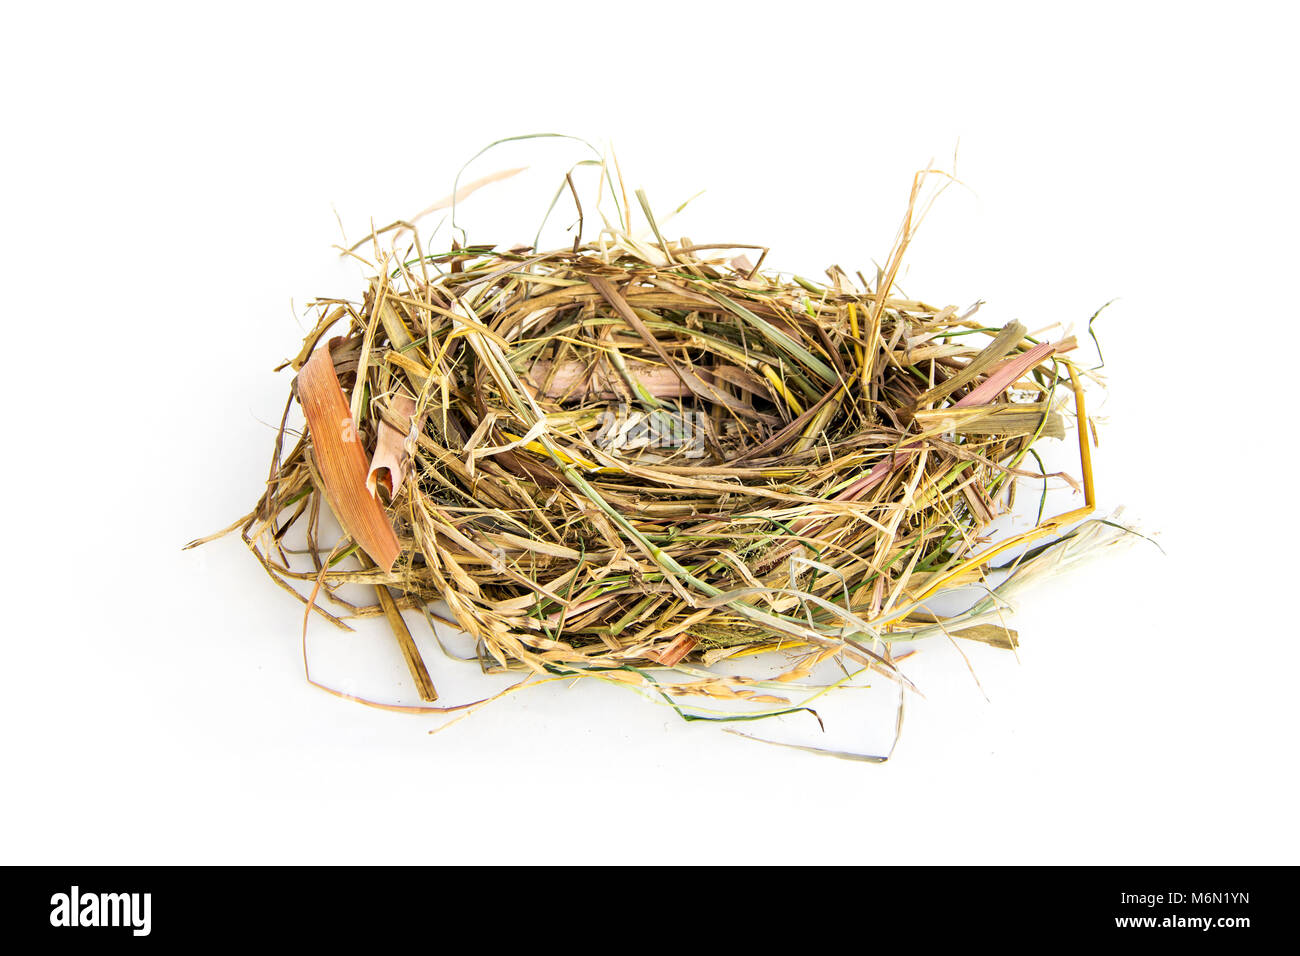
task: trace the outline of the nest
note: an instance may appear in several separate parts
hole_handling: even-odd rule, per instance
[[[825,283],[763,271],[765,249],[666,241],[651,218],[652,239],[606,230],[599,241],[548,252],[472,245],[410,258],[381,256],[362,301],[321,300],[317,324],[290,365],[298,373],[288,405],[302,404],[309,427],[286,453],[290,431],[281,425],[264,496],[238,526],[267,573],[321,616],[345,628],[347,616],[386,615],[425,700],[437,694],[400,611],[416,608],[473,636],[485,666],[556,678],[591,676],[652,690],[687,716],[732,719],[720,711],[686,707],[687,698],[740,701],[744,717],[784,713],[803,705],[789,689],[826,661],[907,684],[897,665],[900,649],[919,638],[942,633],[1005,647],[1016,645],[1002,615],[1010,589],[1081,540],[1078,533],[1033,546],[1091,513],[1093,502],[1082,371],[1068,359],[1074,340],[1038,341],[1019,323],[991,329],[968,312],[890,295],[910,225],[874,282],[832,267]],[[991,544],[984,532],[1011,504],[1017,477],[1044,477],[1027,461],[1037,440],[1065,435],[1067,423],[1078,432],[1082,506]],[[727,661],[773,648],[785,651],[782,674],[763,680],[730,673]],[[980,582],[984,599],[947,618],[929,610],[936,593]],[[339,596],[344,583],[375,588],[376,603],[360,606]],[[343,535],[322,541],[322,504],[337,516]],[[294,554],[284,545],[295,526],[307,545]]]

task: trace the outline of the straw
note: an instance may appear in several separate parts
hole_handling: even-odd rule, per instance
[[[400,612],[416,608],[471,635],[482,666],[547,677],[589,677],[640,688],[691,719],[738,720],[807,710],[825,686],[806,683],[815,663],[911,685],[898,668],[896,648],[938,633],[1012,649],[1019,638],[1004,622],[1008,595],[1054,561],[1047,553],[1095,539],[1065,529],[1090,517],[1094,504],[1082,371],[1069,358],[1075,340],[1036,341],[1019,322],[989,329],[969,314],[893,294],[892,281],[926,206],[923,172],[914,184],[900,237],[874,287],[833,267],[825,284],[757,268],[741,251],[766,247],[669,240],[644,193],[636,193],[645,224],[637,235],[624,227],[634,210],[622,207],[596,238],[550,251],[477,245],[399,255],[379,252],[378,235],[415,231],[404,221],[373,234],[375,274],[360,301],[321,300],[318,322],[291,363],[308,430],[287,453],[282,425],[265,492],[239,529],[270,576],[330,623],[382,614],[390,622],[423,698],[437,695]],[[1083,502],[995,544],[983,535],[1009,509],[1017,478],[1045,479],[1024,464],[1036,441],[1065,436],[1068,423],[1077,434]],[[929,606],[935,594],[974,584],[985,597],[964,612],[937,617]],[[746,678],[729,665],[769,649],[785,653],[782,675]],[[1061,532],[1065,536],[1008,574],[992,562]],[[357,582],[378,589],[378,603],[359,607],[341,599],[339,588]],[[345,538],[321,541],[321,504],[337,516]],[[282,544],[291,528],[307,539],[303,555]]]

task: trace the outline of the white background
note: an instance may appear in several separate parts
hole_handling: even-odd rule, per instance
[[[1296,214],[1295,19],[1290,4],[650,4],[422,4],[13,7],[4,16],[0,235],[4,282],[5,501],[0,717],[0,860],[7,863],[548,861],[1217,863],[1296,862],[1296,646],[1292,588]],[[352,238],[445,195],[460,164],[495,137],[561,131],[615,144],[625,177],[665,209],[706,188],[673,229],[696,239],[771,243],[770,264],[816,276],[830,262],[865,270],[888,254],[913,171],[933,160],[959,174],[913,247],[903,290],[939,303],[985,300],[988,321],[1081,327],[1099,304],[1119,297],[1097,326],[1108,361],[1096,471],[1102,500],[1158,534],[1167,557],[1146,543],[1052,584],[1022,606],[1020,656],[968,647],[987,701],[949,644],[930,644],[906,670],[921,687],[893,762],[871,767],[767,747],[679,721],[665,709],[601,687],[549,688],[510,698],[433,737],[427,720],[366,710],[309,688],[301,677],[299,605],[272,586],[235,538],[182,554],[180,545],[243,514],[257,498],[288,379],[269,370],[299,348],[302,305],[315,295],[359,295],[360,272],[334,255],[340,220]],[[529,174],[465,204],[471,239],[527,240],[574,148],[546,142],[489,154],[473,174],[529,163]],[[402,700],[409,681],[382,625],[340,639],[315,622],[310,637],[343,679],[354,659],[362,692]],[[477,685],[415,630],[447,702]],[[883,710],[865,705],[860,743],[879,744]]]

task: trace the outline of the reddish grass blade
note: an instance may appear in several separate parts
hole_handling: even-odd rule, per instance
[[[954,407],[967,407],[986,404],[992,401],[1028,371],[1036,366],[1058,351],[1064,351],[1063,343],[1042,343],[1025,352],[1007,359],[990,371],[987,379],[961,399],[954,403]]]
[[[315,461],[325,487],[321,489],[341,526],[383,571],[390,571],[401,550],[392,526],[381,506],[366,488],[368,464],[346,401],[338,382],[329,348],[325,346],[316,350],[297,376],[297,389],[311,436]]]

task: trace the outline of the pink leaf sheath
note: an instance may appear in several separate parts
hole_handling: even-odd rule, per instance
[[[404,432],[380,418],[377,444],[366,478],[366,487],[371,495],[377,497],[378,485],[383,484],[391,500],[400,490],[409,466],[409,458],[406,452],[406,442],[409,432]],[[415,412],[415,401],[406,395],[397,393],[389,402],[389,409],[398,416],[410,421]]]

